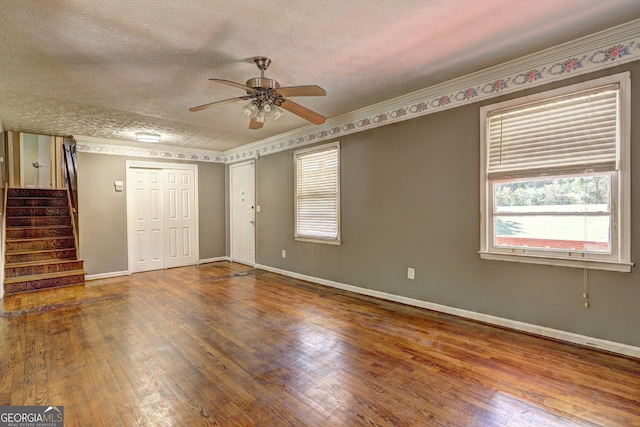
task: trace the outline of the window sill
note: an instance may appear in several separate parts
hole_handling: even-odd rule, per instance
[[[590,259],[575,259],[555,258],[521,254],[510,254],[490,252],[479,251],[481,259],[514,262],[565,267],[622,272],[631,272],[631,267],[635,265],[632,263],[596,260]]]
[[[318,238],[302,236],[294,236],[294,240],[298,241],[315,243],[319,243],[333,245],[341,245],[341,241],[339,240],[334,240]]]

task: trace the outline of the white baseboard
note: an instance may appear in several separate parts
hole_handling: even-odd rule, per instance
[[[230,257],[224,256],[223,257],[219,257],[204,259],[199,260],[197,264],[199,265],[202,264],[217,262],[222,261],[231,261]]]
[[[334,288],[391,301],[453,315],[494,325],[529,333],[581,345],[592,348],[606,351],[636,358],[640,358],[640,347],[610,341],[527,323],[443,305],[392,294],[341,283],[284,270],[264,265],[256,264],[257,268],[294,278]]]
[[[128,271],[116,271],[118,272],[100,273],[102,274],[85,275],[85,280],[88,281],[101,279],[118,277],[132,274]],[[197,262],[197,265],[221,261],[230,261],[230,257],[218,257],[216,258],[202,259]]]
[[[85,281],[88,281],[101,279],[118,277],[128,275],[130,275],[129,271],[119,271],[117,272],[102,273],[100,274],[85,275]]]

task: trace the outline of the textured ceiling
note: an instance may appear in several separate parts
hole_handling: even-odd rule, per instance
[[[244,94],[242,90],[210,82],[209,78],[222,78],[242,83],[260,73],[251,60],[255,56],[269,56],[273,61],[265,76],[278,80],[282,86],[316,84],[327,90],[327,97],[298,97],[295,101],[329,118],[334,117],[569,41],[640,17],[640,0],[395,0],[391,1],[339,0],[259,0],[249,1],[181,0],[165,1],[109,0],[0,0],[0,122],[5,130],[58,135],[82,135],[133,142],[136,132],[145,131],[161,134],[162,144],[222,151],[309,125],[306,121],[290,113],[258,130],[248,130],[248,120],[241,112],[242,103],[228,104],[194,113],[187,108]]]

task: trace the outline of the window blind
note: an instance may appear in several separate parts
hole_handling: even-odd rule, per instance
[[[616,84],[607,86],[539,102],[491,112],[487,117],[488,145],[488,175],[490,179],[520,176],[534,176],[543,172],[583,172],[587,169],[597,171],[615,170],[617,166],[617,152],[619,128],[618,118],[619,90]]]
[[[296,153],[296,237],[306,237],[336,240],[339,238],[339,146],[333,145],[330,147],[312,151],[305,151]]]

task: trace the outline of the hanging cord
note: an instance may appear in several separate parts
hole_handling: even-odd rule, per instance
[[[592,146],[591,142],[591,123],[593,111],[593,94],[589,95],[590,100],[589,105],[589,131],[587,137],[587,150],[589,154],[587,158],[586,172],[589,172],[589,164],[591,157],[591,150]],[[583,297],[585,310],[589,308],[588,291],[588,270],[586,262],[583,271]],[[586,194],[583,194],[583,206],[585,215],[583,224],[584,228],[584,240],[587,241],[587,237],[589,234],[589,218],[587,204],[590,201],[585,199]],[[583,256],[585,257],[585,261],[588,256],[588,252],[583,252]]]
[[[583,292],[584,306],[585,308],[589,308],[588,292],[588,270],[585,265],[583,277]]]

